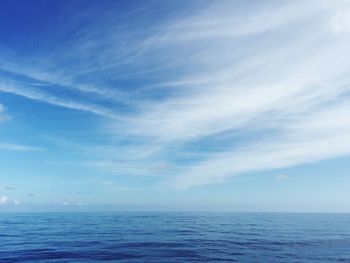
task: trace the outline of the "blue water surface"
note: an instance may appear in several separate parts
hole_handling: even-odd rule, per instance
[[[167,213],[155,212],[131,212],[126,213],[0,213],[0,262],[138,262],[298,262],[350,262],[350,214],[310,214],[288,213],[187,213],[171,212]]]

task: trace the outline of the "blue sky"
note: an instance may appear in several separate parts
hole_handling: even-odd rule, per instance
[[[350,58],[350,2],[345,0],[273,1],[72,1],[5,1],[0,2],[0,211],[62,210],[183,210],[282,211],[350,211]]]

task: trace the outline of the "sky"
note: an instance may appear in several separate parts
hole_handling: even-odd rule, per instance
[[[277,1],[273,0],[202,1],[198,0],[151,1],[34,0],[30,1],[4,0],[0,4],[0,211],[99,211],[110,210],[263,211],[350,212],[350,0]]]

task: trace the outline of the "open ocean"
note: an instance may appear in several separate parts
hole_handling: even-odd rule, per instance
[[[121,262],[260,262],[350,262],[350,214],[249,213],[218,213],[140,212],[128,213],[0,213],[0,262]]]

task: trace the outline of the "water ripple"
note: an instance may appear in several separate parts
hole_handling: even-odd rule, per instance
[[[88,213],[62,214],[0,214],[0,262],[9,263],[16,262],[101,262],[105,261],[140,262],[275,262],[350,262],[350,214],[275,214],[223,213],[102,213],[96,214]]]

